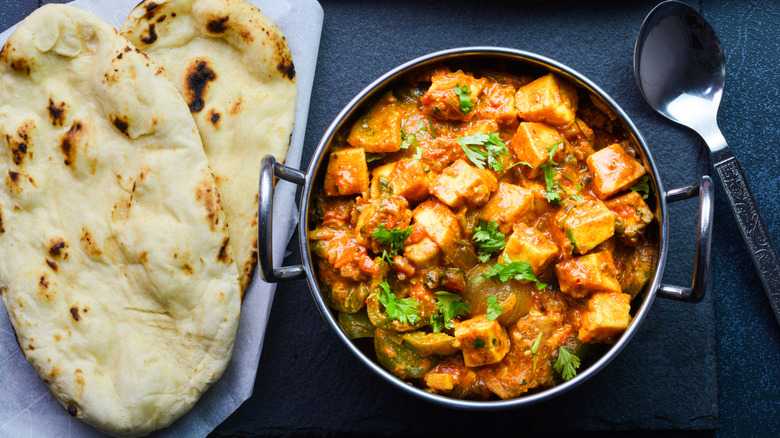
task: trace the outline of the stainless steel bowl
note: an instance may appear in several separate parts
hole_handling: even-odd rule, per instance
[[[544,401],[570,390],[596,374],[620,353],[640,327],[656,296],[692,302],[700,301],[705,293],[709,267],[713,211],[714,207],[712,181],[705,175],[698,184],[665,191],[651,154],[644,140],[625,112],[600,88],[578,72],[556,61],[531,53],[513,49],[492,47],[467,47],[447,50],[429,54],[400,65],[376,80],[359,93],[336,117],[322,137],[306,173],[281,165],[271,156],[266,156],[262,162],[259,201],[259,211],[260,273],[264,280],[270,282],[306,277],[313,297],[323,317],[334,333],[359,360],[390,384],[421,399],[443,406],[471,410],[493,410],[520,407]],[[613,345],[604,347],[605,351],[582,364],[577,376],[556,386],[513,399],[484,401],[462,400],[429,393],[394,376],[376,362],[373,352],[362,349],[344,333],[337,321],[336,313],[329,308],[322,294],[313,268],[311,251],[308,239],[310,209],[315,185],[322,182],[322,176],[327,165],[328,148],[336,133],[349,126],[381,95],[408,74],[438,64],[468,65],[484,68],[502,68],[515,73],[539,76],[552,71],[601,100],[621,119],[634,144],[639,146],[641,160],[649,172],[653,191],[648,203],[656,217],[647,233],[654,233],[659,243],[657,263],[653,274],[644,291],[632,303],[632,323]],[[661,284],[669,243],[668,203],[699,195],[699,216],[693,282],[690,288]],[[298,266],[274,268],[271,256],[273,176],[303,185],[299,211],[299,244],[303,264]]]

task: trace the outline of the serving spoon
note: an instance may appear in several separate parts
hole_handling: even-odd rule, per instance
[[[717,124],[717,113],[725,82],[725,58],[722,46],[713,28],[696,10],[681,2],[667,1],[655,7],[646,17],[638,35],[634,55],[635,76],[641,93],[652,108],[669,119],[696,131],[709,147],[714,167],[776,317],[780,324],[780,260],[740,165],[730,150]]]

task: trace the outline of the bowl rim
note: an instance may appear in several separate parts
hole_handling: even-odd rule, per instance
[[[592,81],[577,71],[557,61],[538,54],[518,49],[490,46],[467,46],[432,52],[403,63],[392,69],[369,84],[344,106],[322,136],[309,164],[300,198],[299,239],[301,257],[310,291],[320,313],[334,333],[360,361],[384,380],[402,391],[439,406],[476,411],[500,410],[528,406],[548,400],[573,389],[591,378],[612,361],[627,345],[641,326],[655,298],[664,270],[668,248],[669,225],[667,218],[667,201],[659,173],[646,142],[624,110],[605,92]],[[458,399],[431,393],[408,383],[392,374],[371,358],[367,357],[345,333],[341,328],[321,294],[313,268],[308,235],[312,188],[324,159],[326,150],[335,135],[354,112],[360,109],[362,103],[413,70],[429,65],[467,57],[493,57],[530,63],[547,70],[555,72],[575,81],[577,85],[598,96],[620,117],[631,135],[642,150],[645,166],[649,168],[649,175],[655,189],[656,199],[655,214],[660,226],[660,239],[655,271],[645,288],[644,296],[628,328],[605,353],[572,379],[543,390],[511,399],[482,401]]]

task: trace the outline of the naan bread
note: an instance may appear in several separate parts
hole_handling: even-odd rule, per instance
[[[192,407],[207,387],[219,378],[230,358],[240,310],[240,293],[226,226],[215,184],[195,125],[186,104],[161,69],[93,14],[70,6],[45,5],[23,21],[0,53],[0,232],[0,291],[22,351],[70,414],[114,435],[139,436],[168,425]]]
[[[280,30],[254,6],[242,0],[147,0],[138,5],[131,13],[121,29],[121,34],[163,67],[187,102],[198,127],[205,150],[212,167],[228,221],[232,247],[238,267],[242,292],[249,287],[257,261],[257,202],[260,163],[263,155],[272,154],[281,162],[286,156],[293,125],[297,89],[293,64],[288,46]]]

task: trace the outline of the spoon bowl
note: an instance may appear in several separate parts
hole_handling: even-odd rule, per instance
[[[717,125],[717,112],[722,97],[726,75],[724,50],[714,30],[701,14],[686,4],[676,1],[666,1],[655,7],[647,16],[640,30],[635,47],[634,60],[635,75],[639,89],[650,106],[664,116],[699,133],[711,151],[713,165],[721,184],[776,317],[780,324],[780,260],[741,167]]]
[[[692,127],[699,126],[708,118],[715,119],[724,88],[726,75],[724,51],[715,31],[700,14],[685,4],[677,2],[665,2],[654,10],[645,21],[636,44],[634,67],[639,88],[647,102],[657,111],[672,121]]]

